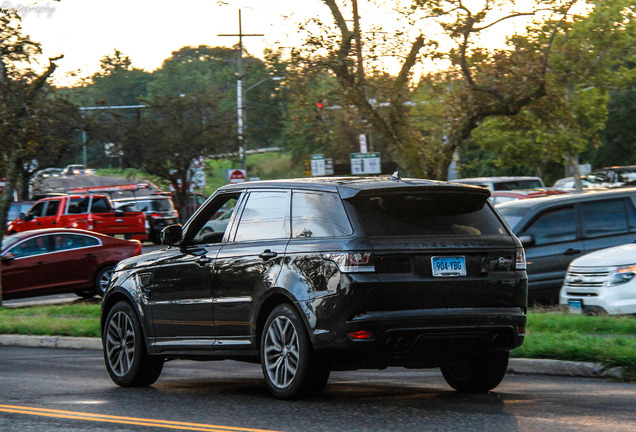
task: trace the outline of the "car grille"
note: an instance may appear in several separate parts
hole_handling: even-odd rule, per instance
[[[583,297],[598,296],[597,289],[601,288],[606,285],[611,271],[610,269],[605,267],[589,268],[578,268],[574,267],[569,269],[565,281],[565,285],[568,295]]]

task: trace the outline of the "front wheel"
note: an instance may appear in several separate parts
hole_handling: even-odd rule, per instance
[[[132,387],[149,386],[157,380],[163,368],[163,359],[148,355],[142,330],[136,314],[129,302],[121,301],[114,305],[107,315],[102,337],[103,349],[106,367],[113,382],[122,387]]]
[[[260,355],[264,377],[268,388],[275,397],[281,399],[291,399],[321,392],[327,382],[330,371],[326,363],[318,359],[314,353],[303,323],[297,311],[291,306],[287,304],[281,304],[272,311],[267,319],[262,333]]]
[[[509,351],[494,351],[487,353],[468,357],[454,362],[448,365],[441,367],[441,371],[447,383],[453,388],[458,391],[466,393],[481,393],[489,391],[497,387],[504,377],[506,373],[509,359]]]

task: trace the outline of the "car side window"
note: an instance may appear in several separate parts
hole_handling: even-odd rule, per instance
[[[352,230],[340,199],[336,194],[329,193],[300,192],[296,191],[293,193],[292,206],[292,237],[297,238],[301,238],[332,237],[350,235]]]
[[[87,236],[74,234],[58,234],[54,236],[54,250],[59,251],[82,248],[82,247],[95,246],[99,245],[99,241],[95,238]]]
[[[573,207],[565,207],[543,212],[522,234],[534,236],[536,245],[547,244],[575,240],[576,238],[576,215]]]
[[[241,217],[234,241],[264,240],[269,239],[288,238],[290,235],[290,193],[287,191],[256,191],[250,193],[243,211]]]
[[[193,238],[194,244],[205,244],[220,243],[223,239],[238,201],[239,194],[229,194],[216,197],[206,208],[204,212],[197,220],[196,233]]]
[[[28,215],[34,217],[40,217],[43,215],[44,209],[46,203],[45,201],[36,204],[29,210]]]
[[[25,241],[17,245],[10,250],[15,256],[16,258],[20,258],[43,254],[49,252],[49,236],[39,236]]]
[[[604,200],[582,203],[584,226],[588,237],[596,237],[629,232],[627,208],[626,204],[630,204],[621,199],[615,199],[613,200]]]
[[[111,211],[111,207],[108,201],[105,197],[98,197],[93,199],[91,206],[91,212],[94,213],[106,213]]]
[[[88,211],[89,197],[83,198],[71,198],[68,210],[68,214],[78,214],[87,213]]]
[[[56,216],[59,208],[60,200],[51,200],[53,201],[49,201],[46,210],[45,216]]]

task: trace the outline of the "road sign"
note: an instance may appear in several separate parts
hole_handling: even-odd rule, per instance
[[[228,180],[230,184],[245,182],[247,178],[246,175],[246,170],[240,169],[234,169],[229,172]]]
[[[373,152],[369,153],[351,153],[351,172],[353,175],[372,174],[381,174],[381,158],[379,152]]]

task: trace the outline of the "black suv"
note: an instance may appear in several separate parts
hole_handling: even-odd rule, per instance
[[[277,398],[288,399],[322,391],[331,371],[400,366],[411,368],[440,367],[447,382],[458,391],[487,391],[497,386],[506,373],[509,351],[521,345],[525,334],[527,295],[524,249],[488,201],[490,193],[484,188],[422,180],[393,178],[329,178],[253,182],[221,187],[185,224],[166,227],[162,234],[166,249],[122,261],[116,268],[103,301],[101,321],[106,368],[114,382],[121,386],[151,385],[159,376],[165,359],[230,359],[261,362],[267,387]],[[205,230],[206,225],[231,211],[231,216],[222,233]]]
[[[174,204],[171,197],[163,195],[151,195],[129,198],[115,199],[113,202],[116,208],[126,211],[142,211],[146,216],[148,224],[148,237],[154,244],[159,244],[161,231],[168,225],[178,223],[178,213],[175,209]]]

